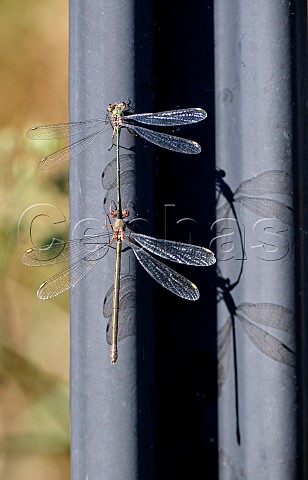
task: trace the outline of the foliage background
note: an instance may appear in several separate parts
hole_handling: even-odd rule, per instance
[[[1,0],[0,5],[0,178],[1,185],[0,230],[0,313],[1,317],[0,368],[0,478],[14,480],[64,480],[69,478],[69,405],[68,388],[69,366],[69,338],[68,293],[53,300],[42,302],[36,298],[36,288],[59,268],[39,267],[25,267],[20,261],[21,253],[31,246],[30,231],[31,220],[35,218],[32,239],[36,245],[47,243],[52,236],[66,236],[68,227],[67,166],[53,171],[42,171],[37,169],[38,160],[58,147],[55,143],[29,141],[24,134],[33,125],[67,121],[68,109],[68,0]]]

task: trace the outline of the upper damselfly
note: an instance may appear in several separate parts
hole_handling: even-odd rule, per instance
[[[201,152],[201,147],[197,142],[176,136],[157,131],[138,125],[139,123],[151,126],[167,126],[171,127],[192,124],[206,119],[207,113],[202,108],[191,108],[166,111],[155,113],[127,114],[128,107],[125,102],[109,104],[107,118],[61,124],[36,126],[28,130],[27,135],[29,139],[42,140],[57,139],[67,137],[71,137],[84,134],[92,130],[96,130],[83,138],[43,158],[39,163],[39,167],[43,169],[48,169],[56,166],[79,154],[95,142],[103,132],[112,129],[114,139],[115,131],[125,127],[146,140],[160,147],[177,152],[189,154],[197,154]]]

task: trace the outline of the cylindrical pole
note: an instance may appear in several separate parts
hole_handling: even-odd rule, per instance
[[[118,346],[118,359],[115,365],[110,365],[109,346],[106,340],[107,320],[102,313],[108,310],[109,297],[104,299],[114,280],[115,250],[110,248],[92,272],[71,291],[71,446],[72,476],[74,480],[84,479],[135,480],[142,471],[145,456],[148,468],[155,471],[145,443],[138,447],[140,418],[145,419],[148,413],[146,390],[141,394],[137,387],[139,339],[136,335],[136,268],[130,251],[122,251],[121,274],[121,286],[127,285],[131,290],[120,292],[120,329],[122,317],[130,322]],[[146,93],[136,95],[137,77],[135,55],[135,39],[138,33],[140,42],[137,48],[143,48],[138,61],[143,60],[143,69],[137,70],[141,78],[151,61],[151,30],[147,29],[148,39],[140,33],[144,25],[148,26],[151,11],[143,12],[134,0],[121,2],[93,0],[89,1],[70,0],[70,121],[79,121],[97,118],[105,119],[108,103],[126,101],[136,109]],[[117,198],[113,194],[113,182],[116,177],[115,149],[111,148],[112,140],[112,127],[98,141],[70,162],[70,210],[71,238],[79,238],[86,234],[92,234],[108,230],[109,221],[105,218],[109,207],[114,208]],[[139,179],[145,181],[151,161],[145,165],[130,148],[134,146],[135,137],[125,130],[121,135],[122,174],[126,181],[121,185],[122,205],[135,213],[143,214],[139,206],[147,203],[147,196],[151,198],[151,182],[147,183],[147,190],[136,187],[136,163],[140,161],[143,166],[138,173]],[[138,304],[138,314],[144,316],[144,303]],[[125,305],[121,312],[121,297],[125,294]],[[147,292],[148,307],[151,305],[151,294]],[[149,94],[143,108],[149,108]],[[130,279],[125,284],[124,277]]]
[[[215,5],[216,148],[220,198],[216,222],[219,292],[221,300],[218,309],[218,346],[220,394],[218,415],[219,421],[219,479],[244,476],[248,478],[297,479],[296,453],[297,449],[296,435],[297,427],[295,369],[296,345],[295,286],[292,178],[293,170],[292,141],[293,137],[291,24],[292,8],[290,2],[227,2],[216,0]]]

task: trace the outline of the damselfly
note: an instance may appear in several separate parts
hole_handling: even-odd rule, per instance
[[[206,119],[207,114],[202,108],[191,108],[160,112],[156,113],[126,114],[128,108],[125,102],[109,104],[107,118],[61,124],[36,126],[27,131],[28,138],[38,140],[46,140],[81,135],[89,131],[96,129],[96,131],[88,135],[80,140],[45,157],[39,163],[39,167],[43,169],[48,169],[54,167],[79,154],[95,142],[103,132],[113,128],[113,136],[124,127],[137,134],[146,140],[154,144],[163,148],[182,153],[193,154],[197,154],[201,152],[201,147],[197,142],[172,135],[163,133],[140,126],[138,123],[154,126],[178,126],[192,124]]]
[[[197,300],[200,294],[196,285],[186,278],[148,253],[156,255],[167,260],[182,264],[198,266],[210,266],[216,262],[213,252],[204,247],[167,240],[154,238],[125,228],[130,225],[124,220],[130,213],[126,210],[122,211],[121,218],[116,210],[110,212],[110,216],[115,219],[112,228],[112,233],[108,232],[82,238],[77,240],[55,242],[47,246],[31,248],[22,255],[22,262],[27,265],[38,266],[53,264],[68,260],[72,262],[76,259],[76,261],[44,282],[37,291],[38,298],[44,300],[54,297],[74,286],[86,275],[90,272],[100,259],[104,257],[114,242],[116,243],[116,262],[114,286],[114,299],[112,329],[111,363],[115,363],[117,359],[117,338],[119,302],[120,274],[122,243],[124,242],[131,247],[137,259],[154,280],[170,291],[183,299],[192,300]]]

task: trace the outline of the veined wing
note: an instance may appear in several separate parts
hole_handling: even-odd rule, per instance
[[[216,261],[214,253],[204,247],[167,240],[153,238],[142,234],[138,234],[134,232],[128,234],[143,247],[154,254],[171,261],[184,264],[198,266],[208,266],[213,265]]]
[[[43,169],[47,169],[55,167],[69,159],[74,157],[86,149],[94,143],[102,133],[111,128],[111,126],[109,125],[104,128],[87,136],[82,139],[59,150],[47,156],[40,160],[39,164],[39,168]]]
[[[59,263],[78,257],[83,257],[90,253],[95,247],[99,248],[110,242],[110,233],[105,233],[91,236],[86,236],[81,239],[79,239],[63,242],[65,241],[54,241],[49,245],[32,248],[23,253],[21,259],[24,264],[30,266],[41,266]]]
[[[128,276],[121,277],[120,288],[120,295],[119,304],[120,306],[118,320],[118,341],[136,333],[136,324],[133,313],[133,309],[136,302],[135,279],[133,276],[128,275]],[[113,306],[114,284],[108,291],[105,297],[104,302],[103,313],[106,318],[109,318],[106,331],[106,336],[107,342],[110,346],[112,343],[112,320]]]
[[[103,172],[102,177],[102,184],[105,190],[108,190],[115,187],[117,183],[117,174],[116,176],[117,168],[117,158],[115,158],[108,163]],[[124,173],[134,170],[135,166],[135,154],[123,154],[119,156],[120,163],[121,177],[121,185],[123,181],[122,178]]]
[[[134,131],[143,138],[152,143],[163,148],[182,153],[189,154],[197,154],[201,152],[201,146],[197,142],[179,137],[151,130],[136,125],[124,124],[126,126]]]
[[[46,140],[63,138],[75,135],[81,134],[104,124],[110,121],[101,119],[92,120],[77,122],[65,123],[45,125],[35,126],[29,129],[26,134],[29,139],[38,140]]]
[[[120,282],[120,311],[122,307],[122,303],[124,300],[124,308],[127,306],[133,308],[133,305],[129,305],[124,299],[132,299],[133,296],[136,296],[135,285],[136,281],[135,277],[130,275],[125,276],[121,277]],[[113,308],[114,285],[112,285],[107,292],[105,296],[103,307],[103,315],[107,318],[112,316]]]
[[[136,257],[145,269],[152,277],[155,280],[164,287],[179,297],[189,300],[197,300],[200,295],[198,288],[189,280],[174,270],[159,261],[150,255],[144,250],[131,242],[130,245]]]
[[[118,334],[117,338],[118,342],[129,336],[136,334],[136,326],[134,316],[134,309],[127,306],[123,307],[122,308],[122,304],[118,316]],[[112,345],[112,317],[110,317],[107,324],[106,331],[106,340],[109,345]],[[131,299],[125,299],[127,304]]]
[[[207,114],[204,109],[198,108],[188,108],[186,109],[180,109],[176,110],[153,113],[146,113],[129,115],[123,120],[133,120],[142,123],[150,125],[161,126],[178,126],[183,125],[190,124],[201,121],[207,118]]]
[[[253,195],[274,194],[278,193],[285,194],[292,194],[293,190],[293,180],[291,175],[285,171],[277,170],[268,170],[256,176],[242,182],[239,186],[234,193],[234,196],[243,195]]]
[[[73,287],[83,278],[84,278],[103,256],[107,254],[109,243],[108,243],[95,250],[73,264],[67,267],[51,277],[42,284],[37,291],[37,295],[39,299],[44,300],[54,297]]]

